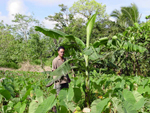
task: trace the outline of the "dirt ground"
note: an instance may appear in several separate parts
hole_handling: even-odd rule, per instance
[[[13,69],[9,68],[0,67],[0,70],[4,70],[4,71],[8,70],[13,71],[11,70],[21,71],[25,71],[38,72],[43,72],[44,71],[41,67],[40,65],[32,65],[28,62],[23,63],[21,64],[21,68],[17,69]],[[51,71],[51,70],[50,66],[44,66],[45,71]]]

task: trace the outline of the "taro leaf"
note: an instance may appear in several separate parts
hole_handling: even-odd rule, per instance
[[[137,110],[141,109],[144,105],[146,103],[144,98],[141,98],[139,101],[134,104],[135,109]]]
[[[74,112],[76,105],[72,102],[68,102],[66,103],[68,108],[69,109],[73,112]]]
[[[16,104],[11,101],[9,101],[9,104],[8,102],[7,107],[14,108],[12,107]]]
[[[29,106],[29,113],[35,113],[35,112],[39,105],[38,101],[34,100],[33,99]]]
[[[21,106],[21,102],[19,102],[14,106],[14,110],[18,112],[20,111]]]
[[[57,112],[59,113],[69,113],[69,112],[65,106],[63,105],[60,106],[60,111]]]
[[[58,97],[58,98],[60,101],[66,99],[67,97],[67,89],[63,88],[64,89],[60,90]]]
[[[140,94],[145,93],[145,91],[143,87],[144,86],[139,86],[137,90]]]
[[[125,90],[124,88],[123,93],[124,100],[132,104],[135,104],[136,101],[133,94],[132,93],[132,92],[126,89]]]
[[[96,113],[102,113],[107,105],[110,99],[111,98],[107,98],[99,102],[96,106]]]
[[[48,29],[37,26],[35,26],[35,30],[41,32],[45,35],[55,39],[57,39],[61,37],[64,37],[66,34],[60,31]]]
[[[101,100],[102,99],[97,99],[93,101],[91,105],[91,111],[92,113],[96,113],[96,106]]]
[[[139,86],[137,90],[140,94],[147,92],[148,92],[149,95],[150,93],[150,87],[148,86],[147,86],[144,88],[143,86]]]
[[[24,112],[26,107],[26,103],[21,104],[21,102],[18,102],[14,107],[15,111],[17,111],[19,113],[23,113]]]
[[[23,113],[25,111],[26,105],[24,102],[21,106],[19,113]]]
[[[149,95],[150,93],[150,87],[148,86],[145,87],[145,93],[146,91]]]
[[[9,85],[5,85],[4,88],[8,91],[9,91],[12,97],[15,97],[14,87],[13,89],[12,85],[8,84]]]
[[[50,93],[55,94],[57,94],[56,89],[52,89],[50,92]]]
[[[74,88],[74,102],[78,103],[79,99],[80,101],[82,97],[81,96],[82,94],[80,88]]]
[[[11,95],[9,91],[1,88],[0,91],[1,96],[2,94],[8,101],[11,97]]]
[[[74,91],[72,87],[69,87],[67,97],[67,101],[71,101],[73,99],[74,95]]]
[[[134,105],[128,101],[124,101],[123,104],[124,109],[125,113],[138,113],[134,107]]]
[[[142,82],[143,87],[146,87],[144,86],[148,83],[149,79],[144,79]]]
[[[118,111],[118,113],[124,113],[123,108],[121,104],[121,100],[116,98],[117,97],[113,97],[112,99],[114,110],[114,111]]]
[[[133,93],[135,100],[136,98],[136,103],[134,105],[135,109],[138,110],[142,107],[144,106],[145,102],[145,98],[138,92],[136,91],[131,92]]]
[[[19,101],[20,103],[20,98],[13,98],[11,99],[14,104],[14,105],[18,103]]]
[[[67,104],[66,100],[59,100],[59,105],[62,105],[67,108]]]
[[[122,80],[120,88],[122,88],[123,89],[125,84],[125,80]]]
[[[36,97],[36,99],[40,105],[43,101],[43,93],[40,89],[36,89],[35,91]]]
[[[143,98],[143,97],[139,92],[135,91],[132,92],[132,93],[134,97],[137,102]]]
[[[36,110],[35,113],[45,113],[53,107],[55,103],[55,95],[51,95],[53,96],[50,96],[46,99],[43,101],[44,102],[40,104]]]

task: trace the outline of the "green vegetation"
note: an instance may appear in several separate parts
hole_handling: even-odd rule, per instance
[[[137,73],[136,69],[137,67],[139,72],[140,70],[139,65],[137,59],[136,61],[137,55],[137,54],[141,56],[142,55],[147,55],[149,52],[147,48],[143,47],[141,46],[143,45],[137,45],[135,42],[134,36],[132,36],[132,31],[130,34],[132,37],[132,39],[124,37],[124,40],[121,41],[119,37],[120,33],[118,36],[113,36],[112,39],[108,39],[107,37],[101,38],[97,41],[92,44],[91,42],[90,44],[90,38],[92,31],[96,18],[97,13],[96,12],[89,20],[87,24],[87,33],[86,46],[83,42],[83,41],[78,38],[71,35],[68,35],[62,32],[55,30],[50,30],[36,26],[36,31],[40,31],[41,32],[47,36],[49,36],[52,38],[59,39],[57,38],[62,37],[67,40],[73,40],[76,45],[75,44],[73,48],[72,45],[69,45],[69,48],[74,49],[79,46],[81,47],[77,49],[76,50],[76,54],[70,59],[62,65],[56,70],[49,75],[52,76],[57,75],[57,77],[56,78],[51,80],[51,82],[53,82],[57,80],[62,76],[68,73],[75,67],[79,71],[80,75],[83,75],[84,84],[84,88],[85,104],[83,104],[89,108],[90,108],[91,102],[91,96],[92,90],[90,85],[91,83],[91,79],[92,75],[91,73],[95,67],[92,66],[102,64],[98,61],[101,59],[103,61],[107,59],[108,64],[107,65],[108,69],[108,73],[110,73],[109,70],[112,69],[118,69],[119,67],[113,62],[117,59],[118,62],[118,57],[120,57],[119,62],[120,63],[124,63],[125,67],[125,69],[121,68],[121,69],[126,71],[124,72],[126,75],[133,74],[137,76],[140,73]],[[134,73],[129,73],[129,70],[127,62],[124,62],[124,60],[128,61],[128,56],[130,59],[130,61],[133,60],[133,69],[134,70],[130,71]],[[112,48],[112,52],[108,52],[107,55],[105,53],[99,54],[101,51],[101,47],[102,47],[104,46],[108,49]],[[136,30],[136,28],[141,31],[140,27],[138,23],[135,23],[133,29]],[[116,52],[120,53],[120,52],[125,56],[122,60],[121,57],[122,56],[117,56]],[[72,68],[70,65],[68,65],[72,63],[75,65]],[[114,57],[114,61],[110,60],[108,60]],[[106,104],[109,100],[108,98],[106,102],[103,100]],[[126,31],[121,35],[125,35]],[[132,111],[136,112],[136,109],[135,109]],[[65,46],[66,41],[63,43]],[[132,30],[131,26],[129,29]],[[150,63],[148,61],[146,64]],[[110,58],[108,59],[106,58],[106,57]],[[83,62],[79,64],[79,62]],[[103,108],[102,110],[99,110],[102,112]],[[137,64],[134,63],[136,62]]]
[[[52,87],[46,88],[45,85],[49,82],[46,74],[34,72],[4,71],[0,71],[0,76],[5,78],[1,84],[0,82],[0,101],[1,105],[0,108],[0,112],[5,113],[13,112],[26,113],[35,113],[40,112],[38,113],[45,112],[43,113],[50,112],[53,105],[57,105],[59,109],[60,113],[67,113],[75,111],[75,108],[78,112],[82,112],[79,110],[82,109],[86,106],[84,105],[85,99],[85,92],[84,75],[78,74],[77,73],[77,77],[73,78],[70,76],[72,81],[68,90],[65,89],[60,91],[60,93],[56,99],[55,96],[56,92]],[[150,79],[148,76],[147,78],[139,76],[136,77],[132,76],[128,77],[124,76],[117,76],[113,74],[100,74],[93,70],[90,80],[91,81],[90,86],[91,87],[90,92],[90,97],[91,95],[90,101],[91,105],[90,106],[92,113],[98,113],[102,112],[109,113],[131,113],[150,112]]]
[[[137,8],[136,4],[131,4],[131,6],[125,7],[121,7],[121,11],[117,10],[114,10],[111,15],[113,17],[117,18],[117,22],[120,26],[121,24],[121,27],[125,27],[125,28],[130,26],[134,26],[134,23],[136,23],[140,22],[141,15],[139,14],[138,7]]]
[[[60,45],[65,47],[65,56],[68,60],[53,72],[46,72],[40,73],[34,72],[0,71],[0,77],[6,79],[1,79],[0,84],[0,112],[5,113],[13,112],[26,113],[41,113],[52,112],[51,109],[54,105],[57,106],[57,111],[61,113],[69,113],[73,112],[77,113],[81,113],[83,108],[90,108],[92,113],[145,113],[150,112],[150,79],[149,81],[150,73],[150,21],[140,23],[140,14],[136,5],[132,4],[127,7],[121,7],[121,11],[114,10],[110,16],[116,17],[116,22],[110,21],[108,16],[105,12],[105,5],[98,3],[94,0],[79,0],[73,4],[73,6],[69,8],[62,4],[60,5],[61,11],[53,16],[46,17],[46,19],[57,22],[54,29],[47,29],[32,16],[28,16],[19,14],[14,15],[14,21],[17,24],[11,25],[4,24],[2,20],[0,23],[0,66],[4,67],[19,68],[19,64],[25,61],[28,61],[32,64],[37,64],[42,66],[46,65],[50,66],[53,59],[57,54],[57,49]],[[62,89],[57,97],[56,92],[52,86],[46,89],[46,84],[53,82],[68,73],[71,79],[69,89]],[[76,74],[76,77],[72,78],[72,74]],[[52,76],[58,76],[53,80]],[[80,15],[77,19],[76,15]],[[74,73],[71,72],[73,68]]]

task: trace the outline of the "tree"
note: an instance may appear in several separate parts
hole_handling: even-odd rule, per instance
[[[136,4],[131,4],[131,6],[125,7],[121,7],[121,8],[120,12],[119,10],[114,10],[111,14],[111,16],[116,18],[117,19],[117,23],[121,26],[127,28],[129,26],[134,26],[134,23],[139,23],[140,21],[141,15],[139,14],[138,7],[137,8]]]
[[[13,27],[14,31],[12,32],[15,32],[16,36],[19,36],[19,38],[23,38],[27,43],[28,38],[29,40],[30,30],[33,29],[34,24],[35,25],[40,25],[39,21],[33,18],[33,15],[27,16],[28,15],[16,14],[14,16],[14,20],[11,21],[15,23]]]
[[[22,44],[19,43],[19,40],[15,40],[15,38],[12,34],[10,28],[11,26],[8,25],[3,23],[3,21],[1,21],[0,24],[0,66],[4,67],[17,68],[19,67],[18,64],[21,60],[23,60],[24,57],[22,57],[23,53],[23,51],[20,51],[20,49],[22,45]]]
[[[89,20],[93,14],[97,11],[98,11],[98,15],[97,20],[101,20],[107,18],[108,18],[108,16],[106,12],[105,13],[106,9],[106,5],[102,5],[102,3],[99,3],[94,0],[78,0],[78,1],[74,3],[72,7],[71,6],[69,10],[73,15],[80,14],[78,15],[86,19],[87,20]]]
[[[47,17],[45,17],[47,20],[56,22],[55,29],[61,29],[61,30],[65,27],[67,27],[71,22],[72,24],[72,22],[74,19],[73,20],[74,16],[73,15],[69,13],[68,8],[68,7],[63,4],[61,4],[58,6],[62,9],[61,10],[59,13],[55,13],[55,15],[54,16],[50,15]]]
[[[100,21],[103,21],[99,19],[103,19],[108,20],[107,15],[105,12],[105,5],[100,4],[93,0],[92,1],[86,0],[82,1],[80,0],[77,2],[75,2],[73,6],[68,10],[68,7],[62,4],[58,6],[61,8],[61,9],[59,13],[55,13],[54,17],[53,15],[52,17],[51,15],[45,18],[49,20],[49,21],[53,21],[56,22],[54,29],[61,30],[63,32],[68,33],[66,34],[71,34],[83,40],[84,43],[86,40],[86,33],[85,31],[87,19],[91,17],[90,16],[94,14],[96,10],[97,7],[98,9],[98,16],[97,23],[100,23],[96,25],[99,25],[104,26],[106,27],[107,25]],[[99,29],[97,29],[97,27],[98,26],[94,27],[93,34],[98,34],[100,33]],[[90,14],[87,13],[85,18],[81,13],[83,12],[89,12]],[[92,38],[92,40],[94,40],[99,37],[95,35],[93,35]],[[78,7],[79,7],[83,10],[81,11],[75,12]],[[84,2],[85,6],[82,5],[82,2]],[[103,32],[102,29],[101,31]],[[80,3],[80,7],[79,5]],[[96,30],[96,33],[95,32]]]

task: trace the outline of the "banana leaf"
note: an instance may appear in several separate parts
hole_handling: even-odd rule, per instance
[[[90,19],[87,24],[86,32],[87,32],[86,46],[87,47],[89,47],[90,40],[91,32],[92,34],[92,29],[93,29],[96,18],[98,12],[96,10],[96,12]]]
[[[72,35],[66,35],[65,37],[70,40],[73,40],[77,45],[79,47],[82,49],[86,48],[85,47],[85,46],[84,42],[80,39]]]
[[[45,35],[55,39],[59,39],[61,37],[65,37],[63,36],[68,35],[60,31],[49,29],[44,28],[37,26],[35,26],[35,30],[41,32]]]
[[[47,87],[51,86],[54,82],[58,80],[63,76],[64,76],[70,72],[72,71],[70,70],[77,67],[75,66],[76,67],[72,66],[72,68],[70,64],[72,60],[73,61],[75,62],[80,59],[70,59],[65,62],[54,71],[52,73],[51,72],[49,76],[54,77],[52,76],[56,76],[56,78],[51,80],[50,81],[46,86]]]

